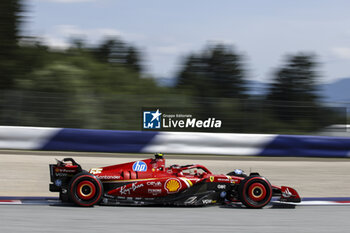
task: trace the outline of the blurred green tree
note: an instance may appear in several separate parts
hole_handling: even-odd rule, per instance
[[[21,70],[17,68],[18,54],[18,42],[21,37],[20,34],[20,27],[22,20],[23,16],[22,15],[24,8],[22,1],[18,0],[4,0],[0,2],[0,89],[10,89],[14,87],[14,82],[15,78]]]
[[[313,55],[301,54],[296,55],[288,57],[286,64],[284,64],[282,68],[278,69],[271,85],[270,86],[268,96],[268,100],[277,101],[287,101],[304,102],[308,102],[313,103],[318,99],[317,90],[318,80],[319,76],[316,70],[317,64]]]
[[[197,54],[193,53],[188,56],[184,59],[184,64],[177,78],[176,86],[177,90],[193,97],[192,100],[196,107],[192,110],[194,115],[199,118],[204,119],[215,116],[225,122],[221,128],[226,131],[237,132],[243,131],[244,125],[244,120],[241,116],[243,111],[241,101],[243,98],[247,97],[246,92],[245,72],[243,67],[242,56],[235,52],[231,46],[220,44],[210,45]]]
[[[300,53],[293,56],[288,56],[286,62],[282,67],[278,69],[272,82],[270,85],[267,95],[267,99],[270,107],[275,117],[283,123],[298,122],[312,127],[313,123],[312,122],[317,118],[320,111],[319,98],[317,89],[319,76],[317,70],[317,63],[314,55]],[[296,127],[296,125],[289,125],[289,127]]]
[[[150,105],[150,103],[155,104],[164,99],[170,91],[166,88],[158,87],[155,81],[150,78],[140,77],[139,73],[125,65],[112,65],[107,62],[99,62],[84,45],[78,46],[74,43],[68,50],[60,51],[47,51],[44,55],[48,62],[37,66],[25,76],[16,80],[16,85],[22,94],[17,94],[19,106],[14,110],[25,112],[13,121],[17,124],[28,125],[60,127],[120,129],[140,129],[138,115],[143,104]],[[155,100],[151,98],[155,92],[158,95]]]
[[[133,70],[137,72],[141,72],[142,70],[140,54],[138,49],[130,45],[118,38],[111,39],[106,39],[99,45],[95,48],[92,49],[94,55],[100,62],[113,64],[114,65],[121,65]]]
[[[137,72],[141,72],[142,70],[141,62],[140,57],[141,57],[140,54],[139,50],[131,46],[129,46],[125,59],[125,63],[127,67]]]
[[[241,98],[245,97],[245,92],[246,90],[244,76],[244,71],[242,61],[242,56],[238,54],[229,46],[218,44],[219,45],[210,46],[198,54],[191,54],[185,58],[184,65],[177,78],[177,88],[187,91],[191,94],[200,97]]]

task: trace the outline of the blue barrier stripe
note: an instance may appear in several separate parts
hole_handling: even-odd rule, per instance
[[[28,127],[0,127],[0,148],[15,149],[33,149],[42,150],[75,151],[104,152],[139,153],[143,151],[152,152],[160,151],[166,153],[207,153],[215,155],[220,154],[235,155],[297,157],[350,157],[350,138],[340,137],[310,136],[284,135],[257,135],[223,134],[185,133],[187,134],[147,131],[122,131],[100,130],[74,129],[63,129]],[[248,140],[255,137],[258,140]]]
[[[348,157],[350,152],[350,139],[348,138],[335,137],[313,136],[282,135],[278,135],[272,142],[267,144],[259,155],[262,156],[278,156],[305,157]]]
[[[159,132],[125,131],[95,130],[79,129],[62,129],[54,136],[44,145],[43,144],[42,150],[74,151],[106,152],[114,152],[137,153],[141,151],[143,147],[149,144],[152,140]]]

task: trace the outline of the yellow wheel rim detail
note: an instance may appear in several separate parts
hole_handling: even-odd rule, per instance
[[[88,184],[85,184],[81,186],[79,191],[82,196],[86,197],[90,195],[91,195],[92,191],[93,191],[93,187],[92,186]],[[89,187],[90,188],[90,192],[88,194],[84,194],[83,192],[83,188],[85,187]]]
[[[255,198],[259,198],[263,195],[263,191],[261,187],[254,187],[251,192],[251,195]],[[260,195],[255,195],[254,192],[256,190],[260,190]]]

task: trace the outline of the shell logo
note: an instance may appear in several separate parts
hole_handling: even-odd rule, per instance
[[[182,185],[181,186],[181,182],[177,179],[168,179],[165,183],[165,189],[166,189],[168,193],[172,193],[176,192],[180,190]]]

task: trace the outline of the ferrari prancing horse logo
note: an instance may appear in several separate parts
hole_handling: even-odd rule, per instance
[[[181,182],[177,179],[171,178],[169,179],[165,182],[164,188],[167,190],[168,193],[173,193],[178,192],[181,188]]]

